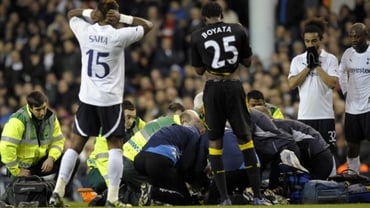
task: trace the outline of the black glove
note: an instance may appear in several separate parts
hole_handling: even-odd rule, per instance
[[[313,69],[318,66],[320,65],[319,60],[319,55],[316,48],[314,47],[310,47],[308,48],[307,49],[307,64],[308,68]]]

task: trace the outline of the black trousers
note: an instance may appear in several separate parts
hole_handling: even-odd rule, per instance
[[[141,151],[135,158],[134,163],[135,169],[140,173],[148,176],[149,183],[153,185],[152,198],[160,201],[166,203],[174,205],[191,205],[192,201],[188,190],[185,183],[183,175],[174,165],[172,161],[168,158],[164,156],[157,154],[149,152]]]

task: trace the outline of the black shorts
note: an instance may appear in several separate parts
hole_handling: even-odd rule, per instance
[[[95,106],[84,103],[81,102],[75,116],[73,132],[83,137],[96,136],[102,135],[103,137],[107,138],[115,136],[116,137],[124,137],[125,133],[125,127],[124,122],[123,109],[122,104],[119,104],[112,106],[105,107]]]
[[[209,140],[213,140],[222,139],[224,132],[225,124],[228,120],[235,135],[239,138],[245,138],[247,141],[251,135],[251,131],[250,124],[251,126],[250,116],[246,104],[246,95],[240,81],[238,80],[210,80],[206,82],[204,91],[203,98],[205,113],[205,118],[208,128],[207,127]]]
[[[360,143],[361,140],[365,140],[366,138],[369,142],[370,140],[370,112],[366,112],[366,113],[356,115],[347,113],[345,113],[344,129],[345,133],[346,140],[353,143]]]
[[[330,149],[333,154],[337,153],[336,152],[336,139],[335,120],[333,119],[322,119],[318,120],[298,120],[312,127],[319,132],[325,141],[330,145]]]

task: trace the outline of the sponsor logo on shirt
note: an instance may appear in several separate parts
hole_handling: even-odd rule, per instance
[[[352,73],[367,73],[365,74],[370,73],[370,69],[366,68],[353,68],[349,69],[349,72]]]

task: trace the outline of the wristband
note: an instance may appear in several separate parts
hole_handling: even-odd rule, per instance
[[[84,9],[82,12],[82,16],[87,18],[91,18],[91,14],[93,10],[94,9]]]
[[[122,14],[120,14],[120,18],[119,22],[128,24],[132,24],[133,22],[133,16],[126,15]]]

